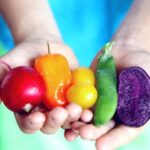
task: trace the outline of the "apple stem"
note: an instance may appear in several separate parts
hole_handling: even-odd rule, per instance
[[[11,69],[12,71],[12,69],[9,64],[8,64],[5,62],[1,60],[0,59],[0,64],[2,64],[6,66],[10,72]]]
[[[50,47],[49,42],[47,42],[48,52],[49,55],[50,53]]]

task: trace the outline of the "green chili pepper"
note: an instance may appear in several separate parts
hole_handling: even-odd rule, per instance
[[[117,84],[116,69],[115,62],[113,57],[110,52],[114,44],[114,42],[110,42],[105,45],[102,51],[102,55],[100,57],[99,55],[96,71],[96,87],[98,92],[98,96],[95,107],[94,118],[94,123],[96,126],[104,124],[111,120],[116,110],[117,106]]]

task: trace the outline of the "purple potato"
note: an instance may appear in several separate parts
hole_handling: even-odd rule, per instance
[[[148,75],[142,68],[138,67],[130,67],[132,68],[128,68],[122,71],[119,76],[118,102],[117,111],[117,117],[120,121],[121,123],[126,125],[135,127],[139,127],[143,125],[149,120],[150,116],[150,79]]]

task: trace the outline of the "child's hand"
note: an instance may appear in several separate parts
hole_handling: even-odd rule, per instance
[[[87,124],[84,122],[76,122],[72,124],[72,128],[78,127],[77,128],[78,133],[83,139],[90,140],[95,140],[96,142],[96,146],[98,150],[113,150],[129,142],[137,136],[142,132],[146,125],[142,127],[138,128],[133,128],[123,125],[116,125],[115,127],[115,123],[114,121],[110,121],[109,123],[98,128],[96,127],[92,124]],[[113,50],[113,54],[116,60],[117,70],[121,70],[128,67],[134,66],[138,66],[144,69],[150,76],[150,68],[149,70],[150,62],[150,53],[147,51],[139,49],[135,47],[129,48],[131,47],[127,47],[121,48],[117,45],[116,45]],[[77,132],[73,132],[73,130],[72,129],[71,134],[66,134],[65,136],[67,140],[71,140],[70,139],[74,140],[77,136]],[[95,69],[96,63],[97,57],[96,57],[93,62],[91,66],[94,71]],[[87,114],[86,112],[85,117]]]
[[[66,120],[71,120],[76,121],[80,115],[82,110],[80,106],[74,104],[70,104],[65,108],[58,107],[50,111],[46,112],[41,108],[36,109],[28,115],[25,115],[15,114],[18,124],[22,131],[28,133],[32,133],[38,130],[40,130],[46,134],[50,134],[55,132],[63,125]],[[11,51],[7,54],[0,58],[3,61],[10,65],[11,68],[18,67],[16,66],[24,65],[28,66],[32,65],[36,57],[43,55],[48,53],[47,42],[46,40],[27,40],[23,42],[18,45]],[[56,42],[49,40],[50,48],[51,53],[58,53],[63,54],[67,58],[70,65],[71,70],[72,69],[78,66],[77,60],[76,59],[70,48],[69,48],[60,42]],[[0,77],[1,80],[6,72],[6,68],[5,66],[1,64]]]

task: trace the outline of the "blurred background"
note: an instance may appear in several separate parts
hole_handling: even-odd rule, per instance
[[[69,45],[74,51],[78,59],[81,66],[89,66],[94,57],[103,45],[110,40],[120,24],[126,15],[128,10],[132,4],[132,0],[127,0],[123,1],[117,0],[63,0],[49,0],[49,4],[51,5],[52,9],[65,43]],[[39,132],[35,133],[37,134],[30,135],[22,133],[18,127],[14,118],[13,114],[1,104],[0,107],[0,150],[61,150],[95,150],[95,143],[90,141],[85,141],[79,138],[73,142],[68,142],[64,139],[63,134],[63,129],[54,135],[45,135]],[[1,48],[0,55],[2,55],[14,47],[12,36],[9,29],[7,25],[2,17],[0,17],[0,46]],[[148,134],[150,130],[150,125],[142,134],[129,144],[118,149],[121,150],[150,150],[149,138],[150,140],[150,134]]]

